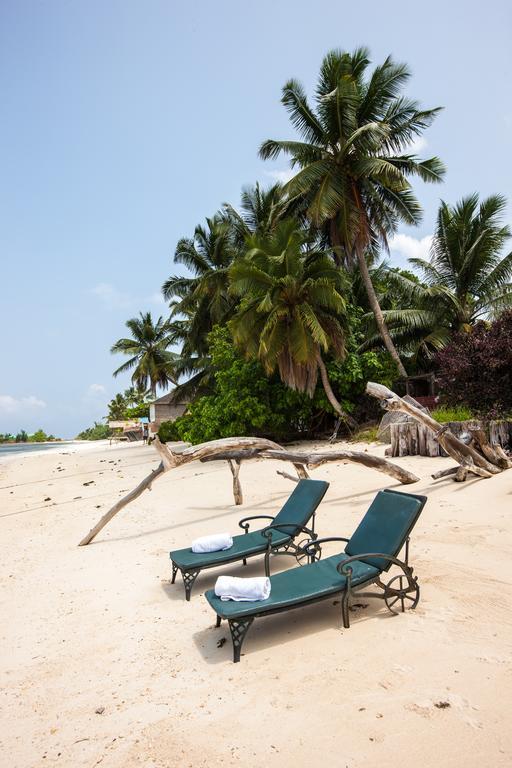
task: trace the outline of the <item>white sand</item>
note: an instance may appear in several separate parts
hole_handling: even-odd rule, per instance
[[[230,471],[224,463],[192,464],[168,474],[109,524],[90,547],[77,548],[78,541],[123,492],[132,488],[159,461],[153,448],[122,445],[64,455],[57,451],[0,462],[1,606],[1,699],[0,764],[14,768],[49,766],[113,768],[187,766],[333,766],[337,768],[370,768],[511,766],[512,760],[511,556],[512,552],[512,470],[490,480],[432,481],[429,473],[452,463],[447,459],[408,458],[399,461],[423,479],[404,489],[430,496],[412,539],[411,558],[421,582],[422,598],[416,611],[393,617],[379,600],[353,612],[351,629],[340,629],[340,607],[334,601],[256,621],[247,637],[241,662],[234,666],[228,628],[213,629],[214,617],[201,593],[213,585],[218,571],[209,571],[198,578],[191,603],[185,603],[181,582],[171,587],[168,549],[186,546],[196,536],[221,530],[237,531],[237,519],[248,514],[274,514],[293,487],[291,482],[276,475],[276,462],[246,462],[240,474],[247,503],[233,507]],[[399,486],[387,476],[355,465],[327,465],[313,474],[332,483],[317,519],[322,535],[350,535],[377,489]],[[262,562],[253,560],[247,568],[231,567],[228,572],[244,575],[262,574]],[[291,566],[291,558],[275,558],[274,570]],[[383,456],[382,445],[369,450]]]

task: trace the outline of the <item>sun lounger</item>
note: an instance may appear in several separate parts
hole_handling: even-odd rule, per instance
[[[301,479],[276,517],[265,515],[246,517],[239,521],[239,526],[244,530],[244,534],[233,537],[233,546],[227,550],[200,554],[192,552],[192,548],[170,551],[172,567],[172,583],[174,584],[177,572],[181,572],[185,588],[186,599],[189,600],[194,583],[200,571],[242,560],[245,565],[248,558],[265,554],[265,574],[270,575],[269,559],[271,554],[277,552],[294,555],[299,562],[310,561],[315,555],[314,541],[317,537],[315,530],[315,513],[329,486],[328,482],[317,480]],[[272,521],[265,528],[249,532],[251,521],[262,519]],[[308,552],[295,543],[295,538],[304,533],[312,547]],[[312,528],[305,527],[312,517]]]
[[[267,600],[249,603],[223,602],[210,589],[204,595],[217,615],[217,628],[223,619],[228,621],[232,637],[234,661],[239,662],[243,641],[255,618],[293,609],[340,595],[343,626],[349,628],[349,608],[351,595],[357,590],[359,597],[377,597],[382,599],[393,613],[416,607],[419,599],[419,584],[408,562],[409,536],[426,502],[427,497],[387,490],[377,494],[366,514],[351,538],[322,538],[304,546],[304,552],[310,555],[310,563],[301,568],[296,568],[271,576],[271,593]],[[319,560],[315,550],[327,541],[345,541],[346,545],[343,553]],[[386,584],[381,577],[393,564],[401,568],[401,573],[392,577]],[[374,583],[382,591],[358,592],[363,588]],[[402,562],[397,557],[405,543],[405,558]]]

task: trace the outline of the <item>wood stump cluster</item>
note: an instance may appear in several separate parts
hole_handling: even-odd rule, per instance
[[[419,449],[421,444],[425,451],[433,438],[438,443],[438,447],[457,462],[458,466],[437,472],[432,475],[434,479],[450,475],[457,481],[464,481],[469,473],[482,477],[488,478],[512,466],[512,457],[507,454],[498,439],[508,440],[508,422],[493,422],[494,426],[488,436],[480,423],[474,422],[465,428],[461,427],[461,434],[457,437],[450,428],[449,424],[439,424],[431,415],[407,402],[385,386],[369,382],[366,389],[368,394],[380,400],[383,408],[390,411],[402,411],[415,419],[418,425],[404,424],[397,424],[395,447],[399,455],[407,455],[399,451]],[[407,428],[417,426],[415,430]]]

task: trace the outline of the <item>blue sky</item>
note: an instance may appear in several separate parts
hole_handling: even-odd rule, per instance
[[[3,109],[0,124],[0,233],[2,352],[0,359],[0,432],[41,428],[69,438],[105,414],[107,399],[128,384],[128,378],[113,380],[112,371],[121,361],[109,354],[111,343],[124,334],[123,321],[143,310],[166,313],[158,291],[173,267],[171,258],[178,238],[192,234],[195,225],[226,201],[237,204],[241,186],[259,180],[267,183],[286,171],[286,162],[261,163],[256,150],[264,138],[290,138],[292,131],[279,100],[281,86],[291,76],[301,80],[311,94],[322,57],[331,48],[369,47],[375,63],[389,54],[408,62],[414,74],[407,91],[425,105],[446,107],[426,136],[422,154],[439,154],[449,167],[445,184],[436,187],[419,185],[416,190],[426,212],[421,228],[402,230],[391,255],[395,263],[404,265],[407,256],[426,252],[439,197],[452,202],[469,192],[511,194],[512,107],[510,103],[512,11],[507,1],[359,3],[292,0],[159,2],[76,0],[0,2],[0,82]]]

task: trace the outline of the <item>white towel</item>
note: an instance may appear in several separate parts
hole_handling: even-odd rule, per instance
[[[268,599],[271,591],[271,583],[268,577],[243,578],[226,576],[219,576],[215,585],[215,593],[223,601],[233,600],[234,601],[259,601]]]
[[[198,538],[192,542],[192,551],[195,553],[206,553],[230,549],[233,545],[233,539],[229,533],[222,533],[220,534],[214,534]]]

